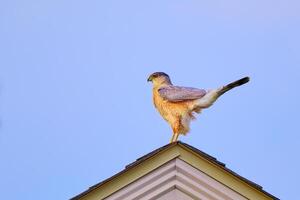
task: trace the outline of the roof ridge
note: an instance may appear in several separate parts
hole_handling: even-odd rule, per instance
[[[127,165],[126,165],[124,169],[118,173],[90,187],[85,191],[70,199],[73,200],[77,200],[81,197],[104,184],[108,182],[119,175],[133,168],[133,167],[138,165],[144,161],[169,148],[173,146],[179,145],[187,148],[194,152],[200,156],[203,157],[212,163],[216,165],[227,172],[243,181],[247,184],[255,188],[261,192],[274,199],[278,200],[280,199],[276,197],[269,193],[264,190],[263,191],[263,187],[247,179],[228,168],[227,168],[225,164],[219,161],[214,157],[190,145],[186,143],[179,141],[175,141],[177,142],[170,143],[158,148],[143,156],[138,158],[133,162]]]

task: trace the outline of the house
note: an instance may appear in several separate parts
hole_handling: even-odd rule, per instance
[[[227,200],[268,200],[279,199],[264,190],[261,186],[239,175],[226,167],[224,163],[220,162],[215,158],[185,143],[179,141],[164,146],[138,159],[134,162],[126,166],[124,170],[105,180],[89,188],[89,189],[74,197],[70,200],[98,200],[102,199],[109,200],[170,200]]]

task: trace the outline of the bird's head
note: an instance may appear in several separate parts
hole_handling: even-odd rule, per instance
[[[170,81],[169,75],[163,72],[156,72],[154,73],[153,73],[149,76],[147,80],[148,82],[150,81],[152,82],[154,86],[166,85],[170,85],[171,83],[171,79]]]

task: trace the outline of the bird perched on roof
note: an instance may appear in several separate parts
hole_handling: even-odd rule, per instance
[[[149,76],[148,81],[151,81],[153,84],[153,101],[156,108],[159,112],[162,117],[169,123],[172,129],[173,133],[171,140],[171,142],[177,141],[179,134],[185,135],[189,132],[190,128],[189,128],[191,120],[195,119],[194,113],[200,113],[202,109],[209,108],[221,95],[230,90],[236,87],[244,84],[249,81],[249,77],[245,77],[239,80],[233,82],[227,85],[220,87],[216,89],[208,90],[186,87],[174,86],[171,81],[169,76],[163,72],[155,72]]]

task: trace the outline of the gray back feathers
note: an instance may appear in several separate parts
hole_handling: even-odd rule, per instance
[[[200,89],[188,87],[182,87],[178,86],[168,85],[169,86],[164,86],[159,89],[158,91],[161,97],[166,100],[173,102],[177,102],[181,101],[198,99],[202,97],[206,94],[206,91],[204,89]]]

